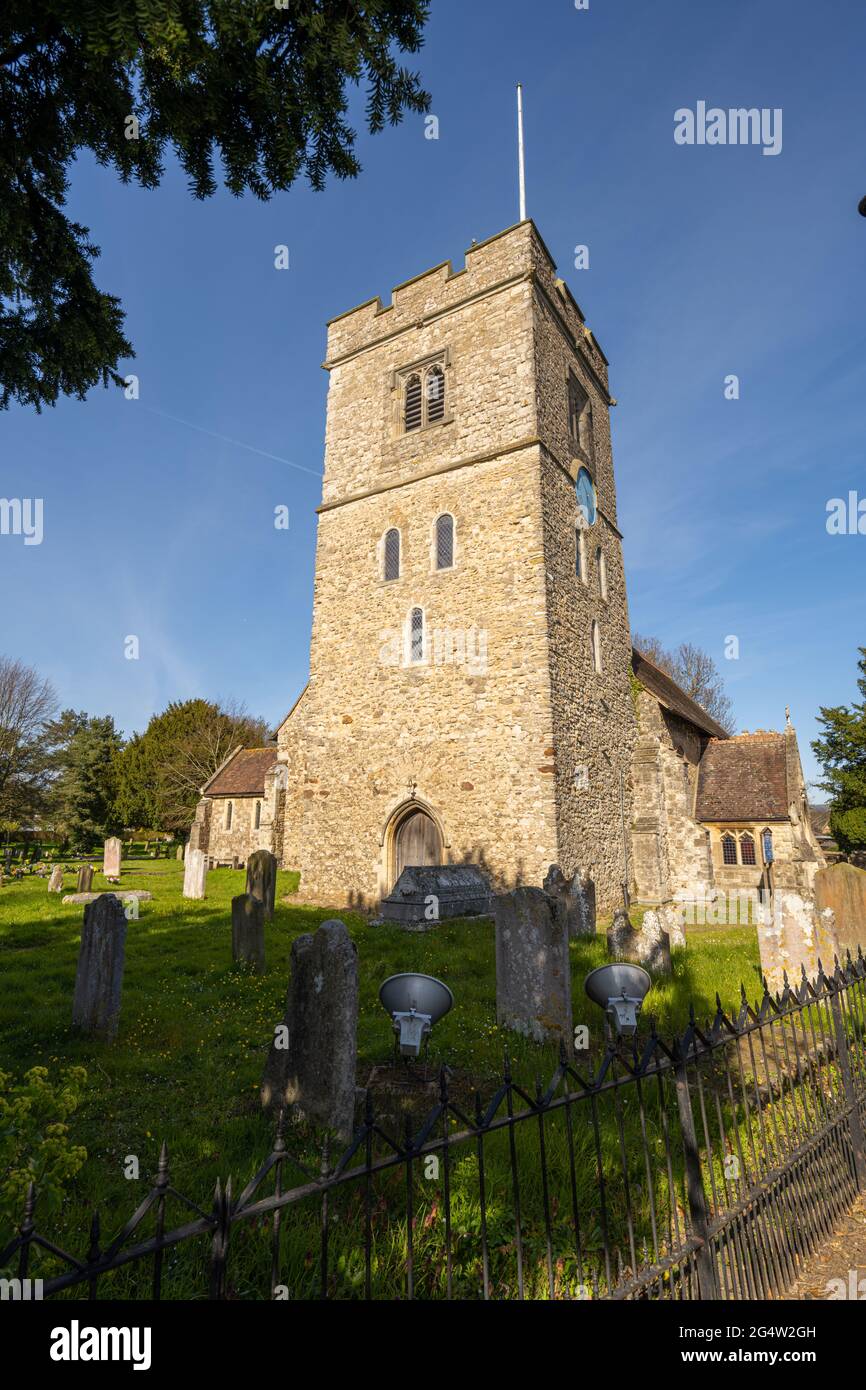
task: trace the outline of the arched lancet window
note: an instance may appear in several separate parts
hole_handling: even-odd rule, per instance
[[[412,608],[410,622],[410,659],[413,664],[423,662],[424,656],[424,626],[423,611],[419,608]]]
[[[602,548],[599,546],[596,550],[596,556],[597,578],[599,595],[602,601],[607,601],[607,582],[606,559]]]
[[[601,673],[602,669],[602,659],[600,629],[597,620],[593,620],[591,627],[591,645],[593,662],[593,666],[596,673]]]
[[[398,579],[400,575],[400,533],[396,528],[392,528],[387,531],[384,541],[384,555],[383,574],[386,581]]]
[[[445,412],[445,381],[444,372],[441,366],[435,365],[428,370],[425,381],[426,399],[426,423],[434,423],[443,419]]]
[[[256,801],[255,806],[254,823],[254,827],[257,831],[261,825],[261,801]]]
[[[756,863],[756,850],[754,838],[750,833],[746,832],[740,836],[740,855],[742,864],[754,866]]]
[[[581,524],[575,529],[575,573],[578,578],[585,581],[586,567],[585,562],[583,525]]]
[[[774,860],[773,837],[772,832],[769,828],[765,828],[761,834],[761,839],[763,858],[765,864],[770,865]]]
[[[225,827],[227,830],[231,829],[233,814],[233,804],[230,800],[226,805],[225,820]]]
[[[737,845],[736,840],[733,835],[729,834],[722,835],[722,847],[723,863],[726,865],[736,865],[738,861],[737,854]]]
[[[454,562],[454,524],[453,517],[449,514],[441,514],[436,521],[436,569],[440,570],[453,567]]]
[[[406,432],[420,428],[422,424],[422,390],[421,379],[419,375],[413,374],[407,380],[405,384],[404,407],[404,428]]]

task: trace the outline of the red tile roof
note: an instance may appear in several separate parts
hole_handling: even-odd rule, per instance
[[[789,819],[789,804],[785,734],[761,731],[709,742],[700,761],[696,800],[695,819],[702,822],[751,822]]]
[[[208,796],[262,796],[264,792],[264,779],[267,772],[278,761],[276,745],[262,748],[238,749],[203,788],[203,793]]]

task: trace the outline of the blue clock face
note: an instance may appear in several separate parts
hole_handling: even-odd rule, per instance
[[[596,495],[593,480],[588,470],[582,466],[578,473],[575,485],[578,505],[586,523],[591,526],[596,522]]]

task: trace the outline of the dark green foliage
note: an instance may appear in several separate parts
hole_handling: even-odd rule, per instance
[[[823,729],[823,736],[813,741],[812,748],[824,771],[824,781],[819,785],[831,795],[830,829],[841,849],[846,853],[866,846],[866,647],[861,647],[858,665],[860,673],[857,684],[861,699],[850,706],[821,707],[818,720]]]
[[[121,383],[118,361],[132,355],[118,299],[95,288],[91,264],[98,253],[85,227],[69,221],[63,212],[68,186],[67,172],[78,151],[88,149],[122,178],[154,189],[162,177],[166,148],[173,148],[196,198],[213,195],[220,171],[230,192],[266,199],[303,176],[321,190],[328,174],[353,178],[361,169],[354,152],[355,133],[346,120],[348,84],[366,84],[366,121],[373,132],[429,105],[417,75],[398,65],[391,51],[417,52],[428,10],[425,0],[292,0],[280,6],[272,0],[7,0],[0,12],[0,403],[54,404],[61,393],[82,396],[99,381]]]
[[[120,828],[114,809],[118,760],[124,744],[111,716],[93,717],[67,709],[47,730],[48,739],[57,746],[54,758],[56,773],[49,799],[49,818],[63,843],[85,848]]]

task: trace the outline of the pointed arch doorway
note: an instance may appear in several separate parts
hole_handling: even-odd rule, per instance
[[[442,863],[442,838],[438,827],[432,818],[425,811],[417,809],[409,812],[398,824],[394,838],[394,882],[405,867],[422,867],[436,865]]]

